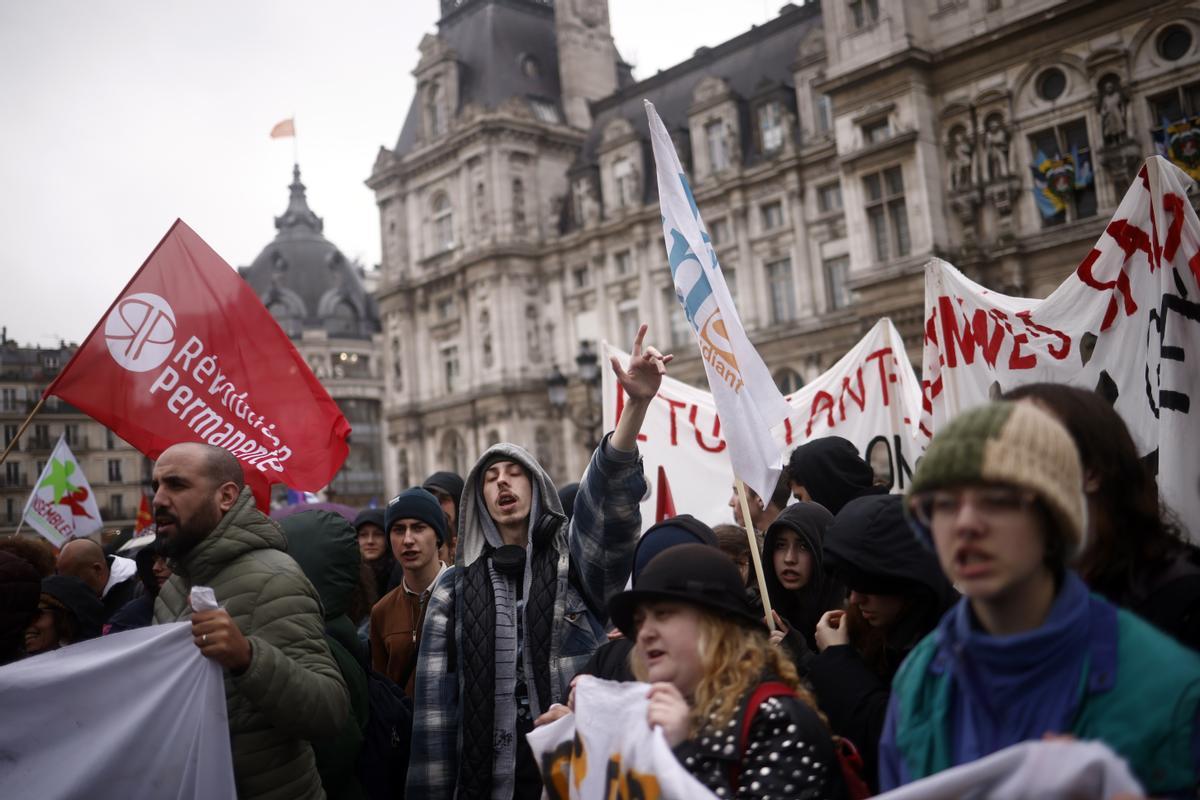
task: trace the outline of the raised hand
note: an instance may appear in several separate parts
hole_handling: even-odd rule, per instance
[[[656,394],[661,384],[662,377],[666,372],[666,366],[673,358],[672,354],[664,355],[652,346],[642,347],[648,328],[646,324],[641,324],[632,347],[628,370],[622,368],[616,356],[611,359],[612,369],[630,402],[649,402]]]

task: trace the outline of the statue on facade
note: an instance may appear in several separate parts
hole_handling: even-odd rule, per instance
[[[951,185],[953,190],[962,190],[971,186],[973,182],[973,162],[974,144],[964,128],[958,127],[951,133],[950,156],[952,166],[951,177]]]
[[[1127,124],[1126,120],[1127,98],[1117,77],[1110,75],[1103,80],[1100,89],[1100,96],[1097,107],[1101,120],[1102,134],[1105,145],[1116,145],[1123,144],[1128,138]]]
[[[529,305],[526,309],[526,324],[525,329],[528,359],[532,363],[540,363],[542,359],[542,342],[539,334],[538,313],[537,306]]]
[[[998,114],[987,118],[984,140],[986,151],[988,177],[991,182],[1009,176],[1009,160],[1010,138],[1001,118]]]
[[[597,196],[595,184],[591,177],[584,177],[577,181],[574,188],[577,198],[576,207],[580,214],[579,225],[585,225],[599,219],[600,213],[600,206]]]
[[[728,163],[732,166],[740,166],[742,153],[739,133],[735,124],[731,121],[727,121],[724,127],[724,148],[728,159]]]

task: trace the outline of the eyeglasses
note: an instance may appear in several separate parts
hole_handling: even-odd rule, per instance
[[[964,504],[968,503],[982,517],[992,521],[1024,510],[1037,503],[1037,494],[1032,491],[1003,486],[988,487],[971,487],[933,490],[914,495],[910,503],[910,507],[917,519],[927,527],[953,520],[960,514]]]

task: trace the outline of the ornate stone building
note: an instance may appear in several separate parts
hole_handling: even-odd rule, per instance
[[[773,20],[637,83],[616,52],[605,0],[442,0],[438,31],[421,42],[415,95],[396,147],[380,149],[369,183],[379,204],[383,250],[379,296],[385,358],[385,474],[392,490],[439,468],[464,470],[493,441],[511,440],[532,448],[558,481],[578,479],[587,455],[582,432],[549,405],[545,378],[553,365],[568,368],[581,341],[607,339],[626,348],[640,319],[679,354],[672,374],[703,383],[703,370],[673,292],[665,257],[643,98],[652,100],[674,138],[745,325],[783,389],[790,391],[831,365],[883,314],[896,321],[919,367],[924,261],[937,254],[998,290],[1042,297],[1067,276],[1099,234],[1142,158],[1153,153],[1165,126],[1200,115],[1200,10],[1194,2],[1133,3],[1078,0],[832,0],[785,6]],[[571,403],[580,407],[585,386],[575,384]]]
[[[274,220],[278,233],[249,266],[239,270],[299,350],[352,426],[350,452],[344,465],[325,492],[327,499],[355,506],[386,502],[381,459],[382,436],[381,409],[384,382],[382,377],[380,323],[375,300],[364,285],[365,273],[359,265],[350,263],[339,249],[323,235],[323,220],[309,208],[299,169],[296,165],[287,210]],[[277,494],[284,493],[285,487],[276,487]]]

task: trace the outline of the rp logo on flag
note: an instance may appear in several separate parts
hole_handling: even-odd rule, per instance
[[[174,311],[164,298],[152,293],[137,293],[121,299],[107,317],[104,332],[109,352],[119,365],[132,372],[145,372],[156,368],[170,356],[175,339],[176,327]]]

